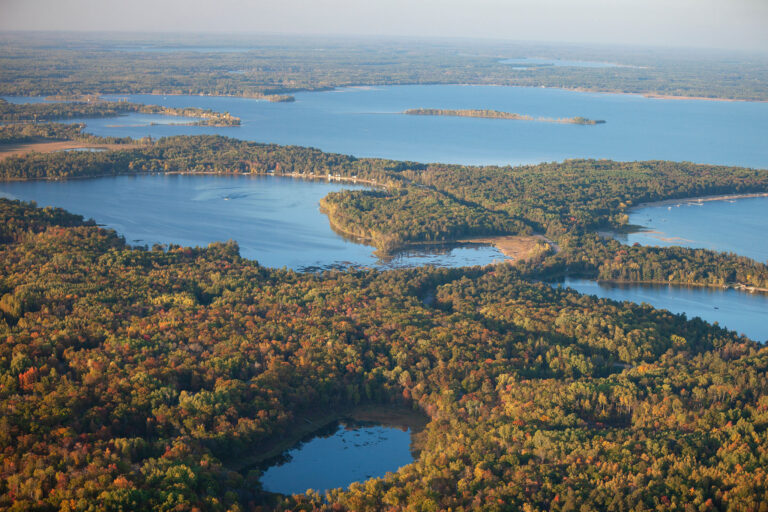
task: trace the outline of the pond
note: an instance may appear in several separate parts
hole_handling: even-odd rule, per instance
[[[607,158],[624,161],[658,159],[768,168],[768,122],[768,103],[652,99],[635,95],[595,93],[539,88],[446,85],[415,85],[349,88],[330,91],[296,93],[294,103],[272,103],[262,100],[230,97],[137,95],[121,96],[136,102],[174,107],[197,107],[230,113],[242,119],[242,126],[236,127],[153,125],[144,115],[134,114],[119,119],[85,119],[89,132],[105,136],[158,137],[177,134],[220,134],[246,140],[315,147],[330,152],[424,162],[444,162],[470,164],[524,164],[578,158]],[[409,116],[401,113],[412,108],[460,109],[489,109],[541,117],[582,117],[605,120],[605,124],[590,126],[508,120],[440,116]]]
[[[266,468],[259,479],[266,491],[282,494],[304,493],[307,489],[313,489],[322,493],[331,489],[348,487],[351,483],[383,476],[413,462],[417,451],[413,436],[423,430],[427,418],[404,408],[383,406],[360,408],[314,432],[275,459],[265,462]]]
[[[114,229],[132,245],[176,244],[186,246],[205,246],[212,242],[232,239],[238,242],[241,255],[267,266],[309,271],[352,266],[387,268],[409,267],[430,264],[436,266],[463,266],[482,265],[503,260],[504,256],[492,246],[457,244],[414,248],[395,255],[391,260],[381,261],[374,254],[374,248],[347,239],[332,230],[326,216],[319,211],[318,200],[330,192],[346,188],[364,188],[359,185],[318,180],[314,181],[272,176],[161,175],[163,174],[59,181],[0,182],[0,196],[35,201],[41,206],[61,207]]]

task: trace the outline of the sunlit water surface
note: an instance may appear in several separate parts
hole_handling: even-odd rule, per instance
[[[768,168],[768,122],[768,103],[651,99],[636,95],[590,93],[543,88],[443,85],[415,85],[349,88],[330,91],[296,93],[294,103],[272,103],[261,100],[228,97],[136,95],[122,96],[136,102],[174,107],[190,106],[228,112],[242,119],[242,127],[209,127],[153,125],[142,114],[133,114],[119,119],[85,119],[89,131],[104,136],[160,137],[165,135],[215,133],[247,140],[316,147],[331,152],[426,162],[434,161],[470,164],[519,164],[579,158],[607,158],[624,161],[658,159]],[[403,110],[414,108],[459,109],[490,109],[542,117],[560,118],[577,116],[605,120],[605,124],[590,126],[512,120],[402,115]]]
[[[410,429],[387,426],[366,424],[345,421],[340,423],[335,423],[329,428],[291,450],[285,456],[283,462],[272,466],[265,471],[260,480],[266,490],[282,494],[303,493],[309,488],[322,492],[330,489],[349,486],[352,482],[368,480],[373,477],[380,477],[413,462],[410,446],[411,440]]]

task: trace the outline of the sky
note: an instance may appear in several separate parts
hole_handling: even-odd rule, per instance
[[[189,32],[249,32],[253,33],[352,36],[356,35],[438,37],[459,37],[532,41],[621,44],[755,50],[768,52],[768,0],[27,0],[0,0],[0,30],[39,30]]]

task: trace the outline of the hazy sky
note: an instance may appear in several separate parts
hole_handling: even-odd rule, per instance
[[[268,0],[0,0],[0,30],[25,30],[194,31],[224,31],[301,34],[468,37],[520,40],[642,44],[748,49],[768,51],[768,0]]]

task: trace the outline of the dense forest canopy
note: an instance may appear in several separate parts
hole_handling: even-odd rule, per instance
[[[205,248],[131,249],[115,234],[59,210],[0,200],[2,279],[0,283],[0,409],[0,506],[16,510],[249,510],[261,504],[290,509],[377,510],[386,507],[409,509],[570,510],[582,505],[599,509],[756,509],[768,499],[766,481],[768,349],[703,321],[628,303],[617,303],[525,281],[519,270],[509,265],[449,270],[431,269],[303,274],[264,268],[240,257],[235,243],[217,243]],[[406,403],[431,417],[421,458],[396,473],[321,496],[275,497],[261,491],[257,473],[234,472],[227,462],[266,447],[307,410],[363,403]],[[421,300],[429,292],[436,298],[429,307]]]
[[[5,123],[33,122],[79,118],[91,118],[114,117],[131,113],[138,113],[198,118],[185,124],[204,126],[236,126],[240,125],[240,119],[228,113],[221,113],[195,107],[177,108],[138,104],[125,101],[105,101],[97,99],[85,101],[30,103],[14,104],[0,99],[0,122]]]
[[[688,163],[579,160],[519,167],[474,167],[350,157],[301,147],[245,142],[217,136],[173,137],[156,140],[107,139],[85,134],[82,126],[39,122],[135,112],[181,115],[237,124],[228,114],[110,102],[74,102],[16,106],[0,100],[0,143],[82,139],[118,145],[111,151],[31,154],[0,160],[0,180],[57,179],[157,172],[269,173],[312,178],[331,176],[371,183],[371,189],[330,193],[321,203],[333,227],[390,253],[407,245],[493,235],[544,234],[557,242],[560,252],[544,251],[528,261],[479,268],[305,273],[266,268],[240,257],[236,242],[218,242],[206,247],[132,247],[117,233],[59,209],[0,199],[0,508],[11,510],[448,510],[763,510],[768,502],[768,348],[719,326],[641,305],[585,297],[538,281],[569,275],[620,281],[768,288],[768,265],[736,255],[698,249],[626,246],[595,234],[601,228],[626,229],[628,209],[642,202],[711,194],[768,192],[768,171]],[[181,50],[172,52],[122,51],[93,42],[70,46],[7,34],[0,49],[1,94],[55,95],[64,100],[102,93],[146,92],[243,95],[290,102],[285,92],[358,84],[485,83],[768,100],[768,64],[756,57],[655,56],[651,67],[642,52],[625,54],[626,68],[511,67],[498,61],[530,48],[479,46],[463,54],[449,44],[420,48],[402,43],[396,52],[337,43],[336,51],[319,54],[311,44],[265,44],[239,52]],[[277,496],[262,490],[259,470],[244,471],[239,461],[270,451],[307,413],[341,410],[359,404],[405,404],[429,416],[420,458],[398,472],[321,495]],[[610,59],[603,49],[592,49],[595,60]]]

